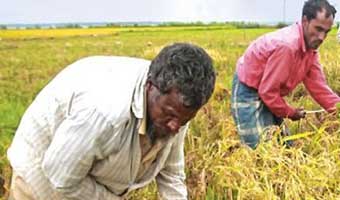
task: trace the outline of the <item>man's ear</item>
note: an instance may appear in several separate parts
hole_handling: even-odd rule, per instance
[[[146,91],[149,92],[151,90],[152,86],[152,82],[148,79],[146,82],[145,88],[146,86]]]
[[[307,17],[304,15],[302,18],[302,25],[305,26],[307,25],[309,21]]]

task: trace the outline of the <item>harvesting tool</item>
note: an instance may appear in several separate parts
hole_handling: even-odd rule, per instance
[[[326,111],[324,109],[320,109],[318,110],[313,110],[305,111],[306,114],[309,114],[322,113]]]

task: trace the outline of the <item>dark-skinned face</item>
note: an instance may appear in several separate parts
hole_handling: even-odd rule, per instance
[[[305,44],[307,49],[316,49],[320,46],[327,36],[327,34],[331,29],[334,20],[332,14],[328,17],[326,17],[326,13],[325,9],[321,10],[323,11],[317,12],[317,16],[314,19],[308,20],[306,16],[303,16],[302,22],[304,37]]]
[[[177,89],[173,88],[166,94],[162,94],[156,86],[150,82],[147,82],[146,88],[147,92],[147,107],[149,120],[149,124],[153,126],[153,130],[156,137],[161,137],[166,136],[170,134],[172,135],[177,134],[181,126],[185,125],[186,123],[196,115],[197,111],[187,108],[183,105],[182,101]]]

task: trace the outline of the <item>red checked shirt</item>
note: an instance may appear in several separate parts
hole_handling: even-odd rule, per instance
[[[257,89],[260,97],[263,101],[276,116],[283,117],[292,116],[296,112],[294,108],[287,104],[283,97],[289,94],[299,83],[303,82],[305,86],[311,95],[322,107],[328,111],[338,102],[340,102],[340,98],[329,88],[326,82],[325,77],[318,59],[318,52],[314,50],[307,50],[303,38],[302,26],[299,22],[288,27],[264,35],[252,42],[244,54],[237,62],[237,73],[240,81],[250,87]]]

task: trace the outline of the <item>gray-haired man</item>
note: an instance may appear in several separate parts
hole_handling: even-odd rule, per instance
[[[11,191],[13,199],[20,200],[28,199],[43,200],[75,199],[88,200],[122,199],[129,191],[148,185],[155,177],[161,197],[165,199],[187,199],[187,193],[185,184],[183,143],[189,120],[193,118],[200,107],[206,103],[212,94],[215,82],[215,76],[211,59],[202,48],[190,44],[178,43],[164,48],[152,62],[136,58],[99,56],[82,59],[70,65],[55,77],[39,94],[24,115],[8,152],[8,156],[14,172]]]

